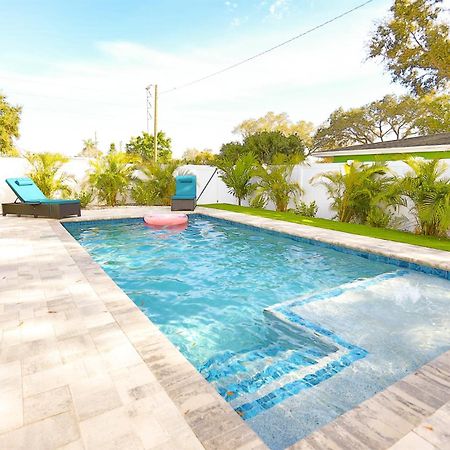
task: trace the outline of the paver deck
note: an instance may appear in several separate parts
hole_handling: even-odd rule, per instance
[[[115,284],[56,220],[9,217],[0,217],[0,449],[58,449],[264,449],[265,445],[168,340]],[[293,446],[299,449],[393,448],[399,449],[450,449],[448,426],[450,422],[450,351],[414,373],[368,400]],[[395,252],[396,257],[412,257],[408,244],[386,245],[384,241],[234,213],[198,208],[198,212],[267,228],[343,243],[371,246],[378,251]],[[150,208],[127,207],[123,208],[84,211],[81,220],[139,217]],[[436,265],[442,268],[450,267],[448,253],[414,247],[414,261]]]

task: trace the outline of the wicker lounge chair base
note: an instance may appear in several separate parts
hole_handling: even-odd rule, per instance
[[[171,208],[172,211],[192,211],[195,209],[196,203],[195,199],[172,199],[172,203]]]
[[[72,202],[70,203],[8,203],[2,204],[2,212],[3,216],[10,214],[15,214],[19,216],[24,215],[30,215],[36,217],[46,217],[58,219],[75,215],[76,216],[81,216],[80,202]]]

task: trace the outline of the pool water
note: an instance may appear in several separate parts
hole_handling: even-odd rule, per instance
[[[64,223],[67,229],[139,307],[166,335],[218,391],[273,449],[284,448],[404,375],[405,369],[412,370],[448,348],[450,323],[448,303],[449,281],[400,269],[395,266],[304,242],[286,235],[248,228],[200,215],[191,215],[188,229],[178,234],[152,230],[137,219],[94,222]],[[307,303],[317,307],[308,311],[307,319],[303,318],[302,303],[294,300],[318,292],[327,292],[340,285],[351,286],[350,291],[364,294],[368,288],[372,288],[371,305],[379,316],[389,316],[389,297],[384,290],[382,302],[377,306],[376,285],[390,282],[399,290],[407,278],[416,303],[422,299],[419,285],[413,284],[416,276],[434,288],[433,296],[420,311],[420,317],[411,309],[416,326],[430,336],[428,345],[417,349],[419,355],[397,370],[390,367],[388,376],[367,387],[367,364],[389,364],[381,358],[371,361],[371,343],[360,337],[366,315],[357,327],[346,309],[340,312],[339,301],[332,312],[340,326],[337,332],[329,316],[320,317],[324,310],[330,311],[329,303],[336,304],[336,295],[324,296]],[[332,406],[319,395],[328,383],[336,384]],[[390,323],[394,330],[397,322],[406,324],[401,306]],[[354,306],[359,312],[368,306],[362,300]],[[351,395],[358,380],[364,388]],[[361,364],[364,375],[358,379],[358,368]]]

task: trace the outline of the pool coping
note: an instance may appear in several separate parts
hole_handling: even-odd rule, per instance
[[[386,448],[412,433],[415,440],[420,435],[416,429],[428,416],[450,400],[450,358],[450,350],[359,405],[290,447],[296,449],[324,448],[329,445],[333,448],[354,448],[355,441],[359,445],[367,444],[361,437],[361,433],[370,432],[370,438],[377,442],[376,448]],[[143,341],[139,334],[128,328],[120,313],[116,318],[132,343],[180,411],[195,434],[207,449],[267,448],[251,428],[245,423],[215,390],[155,326],[148,318],[152,339]],[[447,252],[329,230],[231,212],[198,207],[195,213],[263,229],[287,234],[309,240],[316,241],[382,256],[391,259],[406,261],[412,264],[438,268],[449,273],[450,264]],[[54,229],[81,270],[95,271],[95,277],[106,277],[109,282],[113,281],[78,243],[63,226],[55,224]],[[373,404],[391,420],[393,414],[402,425],[400,435],[393,436],[392,428],[385,418],[373,423]],[[425,414],[414,414],[414,420],[402,417],[402,410],[406,411],[404,415],[410,414],[412,406],[423,407],[423,397],[430,389],[433,394],[431,402],[434,411],[424,408]],[[88,219],[84,218],[66,219],[60,222],[72,222],[140,218],[142,214],[132,213],[127,214],[105,214],[100,218]],[[126,298],[130,314],[145,316],[126,294],[114,284],[123,307]],[[206,397],[210,400],[212,395],[214,400],[206,409],[202,399]],[[383,430],[388,436],[378,437]],[[350,426],[347,418],[352,417]],[[213,433],[216,428],[220,433]],[[414,256],[407,255],[412,251]]]

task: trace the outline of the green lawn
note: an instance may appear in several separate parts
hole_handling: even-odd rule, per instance
[[[223,210],[243,213],[256,216],[296,223],[344,232],[388,240],[405,243],[442,250],[450,251],[450,239],[432,237],[428,236],[416,235],[411,233],[372,227],[364,225],[345,223],[326,219],[303,217],[289,212],[285,213],[228,204],[208,204],[199,206]]]

